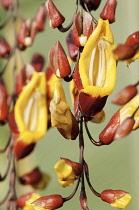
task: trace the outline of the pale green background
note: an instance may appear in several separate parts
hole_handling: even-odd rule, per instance
[[[127,209],[128,210],[138,210],[139,208],[139,152],[139,131],[134,132],[128,137],[122,140],[115,142],[110,145],[97,148],[90,143],[87,136],[85,136],[85,157],[90,169],[90,179],[96,190],[100,192],[106,189],[122,189],[129,192],[133,197],[132,201]],[[20,162],[20,168],[24,168],[25,171],[34,166],[39,164],[42,170],[46,172],[51,177],[51,181],[45,190],[39,192],[41,195],[60,194],[64,197],[68,196],[73,191],[74,187],[63,188],[58,184],[56,176],[53,169],[54,164],[62,157],[68,158],[74,161],[78,161],[79,152],[78,147],[78,140],[74,141],[65,140],[58,132],[55,127],[47,132],[45,139],[39,142],[34,153]],[[139,4],[138,0],[129,1],[125,0],[118,1],[116,16],[116,22],[111,26],[115,39],[115,43],[123,43],[129,34],[139,30]],[[66,45],[64,44],[65,38],[65,34],[60,33],[55,29],[50,29],[48,23],[45,32],[37,35],[33,46],[26,51],[27,55],[27,61],[30,61],[31,55],[34,52],[38,52],[43,53],[47,61],[47,54],[50,47],[58,40],[62,43],[66,50]],[[133,84],[137,82],[139,73],[139,60],[130,65],[132,66],[128,69],[124,63],[119,63],[117,70],[117,83],[113,96],[122,88],[128,84]],[[75,0],[54,0],[55,3],[61,12],[67,19],[64,25],[66,26],[73,17]],[[118,107],[110,104],[111,98],[110,96],[105,109],[107,114],[105,122],[101,125],[95,125],[90,123],[90,130],[95,139],[98,139],[98,135],[108,122],[113,113],[115,113]],[[113,208],[108,204],[103,202],[92,194],[87,185],[86,186],[89,210],[109,210]],[[23,7],[23,14],[27,17],[33,17],[36,12],[39,5],[45,1],[29,0],[20,0],[21,4]],[[64,205],[61,209],[72,210],[70,209],[79,210],[80,208],[78,199],[79,195],[79,189],[75,197]],[[102,7],[106,1],[102,1],[101,7],[99,8],[97,12],[93,12],[94,17],[98,20]],[[5,166],[4,155],[2,155],[0,159],[0,171],[2,171]],[[7,186],[5,182],[0,188],[0,197],[3,197],[3,187],[5,190]],[[0,141],[4,142],[3,132],[0,129]],[[23,193],[21,188],[17,186],[17,188],[21,195]],[[68,94],[68,86],[66,83],[66,94]],[[5,208],[0,207],[0,210],[4,210]],[[68,96],[68,100],[70,104],[70,100]]]

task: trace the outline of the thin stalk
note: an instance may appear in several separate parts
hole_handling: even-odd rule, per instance
[[[70,29],[73,24],[74,17],[78,10],[78,0],[76,0],[76,5],[74,15],[71,22],[70,22],[68,26],[64,28],[62,25],[58,26],[58,30],[61,32],[66,32]]]
[[[11,18],[12,13],[12,9],[9,9],[7,12],[6,17],[2,24],[0,26],[0,30],[4,28],[9,22]]]
[[[101,197],[101,194],[96,191],[93,187],[89,179],[88,171],[86,171],[86,167],[88,170],[88,166],[85,166],[86,165],[87,165],[84,161],[84,163],[85,168],[84,166],[85,172],[85,174],[88,185],[90,189],[97,197]]]
[[[87,124],[87,123],[84,119],[84,123],[87,134],[90,140],[95,146],[100,146],[104,144],[100,141],[98,142],[97,142],[93,139],[89,131]]]
[[[1,153],[5,152],[10,144],[11,140],[11,133],[10,133],[7,140],[5,147],[2,149],[0,149],[0,153]]]
[[[91,15],[94,23],[97,24],[97,21],[94,17],[90,12],[88,9],[87,5],[85,4],[87,3],[84,3],[84,7],[86,11],[87,12]]]
[[[73,199],[73,197],[76,193],[78,189],[80,181],[80,177],[79,175],[75,189],[73,191],[70,196],[69,196],[65,198],[63,198],[64,203],[65,202],[71,199],[72,197]]]
[[[5,180],[9,172],[12,160],[12,147],[9,147],[11,148],[7,148],[9,149],[8,160],[8,161],[5,173],[2,177],[0,174],[0,181],[1,181]]]

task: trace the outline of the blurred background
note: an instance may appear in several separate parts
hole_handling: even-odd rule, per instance
[[[99,192],[101,192],[106,189],[121,189],[130,193],[133,198],[126,210],[138,210],[139,206],[139,136],[139,129],[123,139],[115,142],[108,146],[97,147],[93,146],[85,134],[85,159],[89,166],[90,174],[90,180],[95,189]],[[49,129],[44,139],[38,142],[36,147],[33,153],[24,159],[19,161],[18,166],[18,170],[19,174],[25,172],[38,165],[49,177],[49,182],[46,189],[37,191],[42,195],[60,194],[64,197],[68,196],[72,193],[74,186],[63,188],[59,185],[53,168],[56,162],[62,157],[71,159],[78,162],[79,155],[78,140],[72,141],[64,139],[58,132],[56,128]],[[130,34],[139,30],[139,11],[138,13],[139,5],[139,0],[127,1],[118,1],[116,13],[116,21],[111,27],[114,35],[115,43],[123,43]],[[139,78],[139,60],[136,60],[128,69],[125,63],[119,62],[117,69],[117,84],[112,96],[110,96],[105,107],[106,119],[101,125],[89,123],[89,128],[92,135],[97,141],[99,134],[108,122],[112,115],[117,111],[119,107],[111,104],[111,100],[118,91],[127,85],[136,83]],[[56,29],[51,29],[49,26],[49,21],[47,21],[45,31],[36,36],[34,44],[25,51],[24,56],[26,63],[30,61],[32,56],[35,52],[39,52],[45,56],[47,67],[47,55],[51,46],[59,40],[67,53],[67,48],[65,43],[66,33],[61,33]],[[66,19],[64,26],[68,25],[73,16],[75,9],[75,0],[54,0],[55,5],[56,4],[60,11]],[[23,16],[26,18],[33,18],[37,11],[40,4],[46,2],[41,0],[20,0]],[[93,195],[86,183],[86,188],[88,200],[88,208],[94,210],[98,209],[101,210],[109,210],[113,208],[109,205]],[[73,209],[80,210],[79,201],[78,202],[80,188],[73,199],[65,203],[61,210],[69,210]],[[4,145],[7,133],[7,127],[5,126],[0,127],[0,148]],[[6,164],[5,155],[0,155],[0,172],[2,175]],[[104,5],[106,1],[103,0],[98,10],[92,13],[95,18],[98,19]],[[21,187],[17,184],[17,190],[19,194],[23,194],[24,192],[31,191],[30,187]],[[7,189],[8,181],[7,179],[6,182],[2,183],[0,187],[0,200],[4,195],[2,191]],[[12,77],[11,71],[9,66],[5,76],[9,90],[11,86],[8,78]],[[5,37],[9,38],[9,33],[12,38],[12,27],[9,25],[4,29]],[[67,100],[71,104],[69,93],[69,88],[68,84],[64,84]],[[1,8],[0,12],[0,22],[6,13]],[[0,210],[5,210],[4,205]]]

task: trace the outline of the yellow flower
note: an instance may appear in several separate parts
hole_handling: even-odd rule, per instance
[[[113,203],[111,203],[111,206],[117,208],[121,209],[125,209],[128,205],[131,200],[131,198],[132,198],[130,194],[127,194],[122,197],[118,199],[115,199],[117,200]]]
[[[65,138],[70,139],[76,139],[77,136],[79,132],[78,124],[75,118],[72,113],[71,113],[69,104],[66,101],[66,100],[63,88],[60,82],[56,82],[55,85],[54,96],[51,102],[50,103],[51,121],[52,127],[57,127],[59,131]]]
[[[56,163],[54,168],[56,173],[57,174],[59,183],[64,187],[68,186],[73,185],[75,180],[78,177],[75,175],[75,171],[74,173],[72,166],[68,165],[64,160],[61,160]]]
[[[122,190],[104,190],[101,194],[101,199],[106,202],[110,204],[111,204],[111,206],[116,208],[125,209],[128,205],[132,198],[130,194]]]
[[[95,30],[93,32],[90,36],[84,48],[79,61],[79,71],[78,73],[81,81],[80,82],[80,86],[79,88],[77,82],[76,74],[75,77],[75,82],[77,86],[78,89],[80,89],[79,100],[79,104],[82,112],[87,116],[93,116],[97,113],[101,111],[105,104],[107,97],[107,96],[111,94],[115,86],[116,78],[116,61],[113,55],[112,48],[114,42],[112,32],[111,32],[108,20],[105,20],[99,19],[98,23]]]
[[[18,138],[20,140],[21,140],[27,144],[29,144],[34,143],[43,138],[46,132],[47,128],[47,117],[46,96],[46,82],[45,75],[46,74],[42,73],[35,72],[32,77],[32,78],[28,84],[26,85],[21,93],[18,98],[15,107],[15,118],[20,134]]]

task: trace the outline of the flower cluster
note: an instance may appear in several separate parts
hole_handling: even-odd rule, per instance
[[[123,209],[127,207],[131,199],[131,195],[127,191],[109,189],[105,190],[100,193],[95,190],[90,180],[89,168],[84,155],[85,144],[84,140],[83,125],[84,125],[87,135],[93,145],[98,146],[108,145],[115,141],[123,138],[139,128],[139,99],[138,88],[139,82],[124,87],[115,97],[112,102],[113,103],[121,106],[117,112],[113,115],[107,125],[99,134],[99,141],[94,140],[88,128],[88,122],[99,123],[105,121],[105,115],[104,108],[107,102],[108,96],[112,94],[116,84],[116,80],[117,66],[119,61],[125,61],[128,66],[139,57],[139,30],[128,36],[124,44],[115,44],[113,35],[110,24],[114,23],[116,14],[117,0],[107,0],[100,14],[100,18],[97,21],[92,14],[101,5],[101,0],[76,0],[76,10],[71,22],[67,27],[63,26],[65,19],[52,0],[48,0],[41,4],[36,14],[33,18],[24,19],[21,12],[20,4],[18,0],[2,0],[1,3],[3,9],[7,12],[7,16],[0,29],[5,28],[11,19],[14,27],[14,46],[10,45],[8,40],[4,37],[0,37],[0,57],[5,65],[0,74],[0,121],[1,125],[8,124],[9,136],[5,148],[0,151],[7,154],[8,166],[4,175],[0,177],[0,182],[9,176],[9,189],[4,198],[0,204],[6,203],[7,210],[14,210],[20,208],[24,210],[54,210],[62,207],[64,203],[72,199],[81,184],[79,201],[81,209],[88,210],[87,195],[85,188],[85,179],[92,193],[103,201],[108,203],[113,207]],[[19,176],[17,168],[19,160],[23,159],[33,151],[37,142],[45,137],[45,133],[55,126],[63,138],[70,140],[79,140],[79,161],[73,161],[67,158],[62,158],[55,164],[54,169],[58,178],[59,184],[64,187],[75,185],[73,192],[67,198],[58,194],[43,196],[41,197],[35,190],[45,188],[50,178],[37,166]],[[23,62],[22,57],[22,53],[34,43],[36,34],[44,31],[46,21],[49,21],[50,27],[57,29],[61,32],[67,32],[66,42],[69,56],[58,39],[55,43],[49,50],[47,67],[44,70],[45,57],[38,52],[33,55],[31,61],[27,63]],[[13,87],[12,91],[8,91],[4,77],[7,67],[12,58],[17,56],[17,51],[22,61],[22,65],[19,65],[16,59],[14,60],[13,71]],[[16,180],[22,186],[28,185],[34,188],[32,192],[20,195],[16,191]],[[70,92],[73,108],[73,112],[66,98],[62,84],[64,81],[70,83]]]

